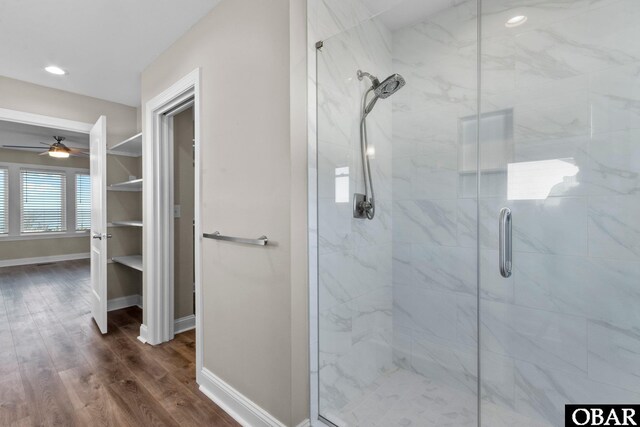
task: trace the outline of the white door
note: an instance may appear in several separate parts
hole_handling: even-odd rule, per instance
[[[107,280],[106,276],[107,258],[107,238],[106,213],[106,116],[101,116],[91,130],[90,135],[90,161],[91,195],[91,260],[92,316],[103,334],[107,332]]]

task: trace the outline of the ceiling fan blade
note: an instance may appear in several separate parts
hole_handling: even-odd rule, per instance
[[[80,152],[72,152],[71,151],[70,156],[76,157],[80,157],[84,158],[89,157],[89,155],[88,153]]]
[[[85,150],[76,148],[67,147],[67,148],[69,151],[70,152],[79,153],[83,153],[87,154],[89,153]]]
[[[2,145],[2,148],[12,148],[25,149],[29,149],[42,150],[42,147],[25,146],[7,145]]]

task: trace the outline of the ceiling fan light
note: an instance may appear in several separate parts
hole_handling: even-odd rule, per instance
[[[56,148],[57,147],[52,147],[48,152],[49,156],[56,158],[69,158],[70,155],[68,151]]]

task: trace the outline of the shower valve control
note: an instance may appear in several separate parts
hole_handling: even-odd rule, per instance
[[[372,202],[368,200],[365,194],[355,193],[353,200],[353,217],[360,219],[367,219],[367,213],[371,211],[373,207]]]

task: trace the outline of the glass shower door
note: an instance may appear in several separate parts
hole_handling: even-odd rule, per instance
[[[325,422],[339,426],[477,426],[478,416],[476,164],[477,130],[477,41],[476,0],[460,2],[398,2],[394,8],[325,39],[317,52],[318,282],[318,348],[319,414]],[[361,136],[363,97],[368,95],[365,107],[374,97],[369,88],[398,80],[400,74],[407,84],[377,101],[366,117],[367,135],[366,159],[370,162],[376,215],[371,219],[354,216],[354,195],[369,193],[363,173]],[[359,78],[358,70],[377,76]]]
[[[640,403],[640,42],[640,2],[632,0],[559,1],[482,0],[479,229],[480,241],[480,332],[481,426],[537,425],[563,426],[565,403]],[[511,209],[511,240],[508,221],[499,222],[502,207]],[[512,241],[512,259],[508,247],[501,247],[501,227],[506,241]]]

